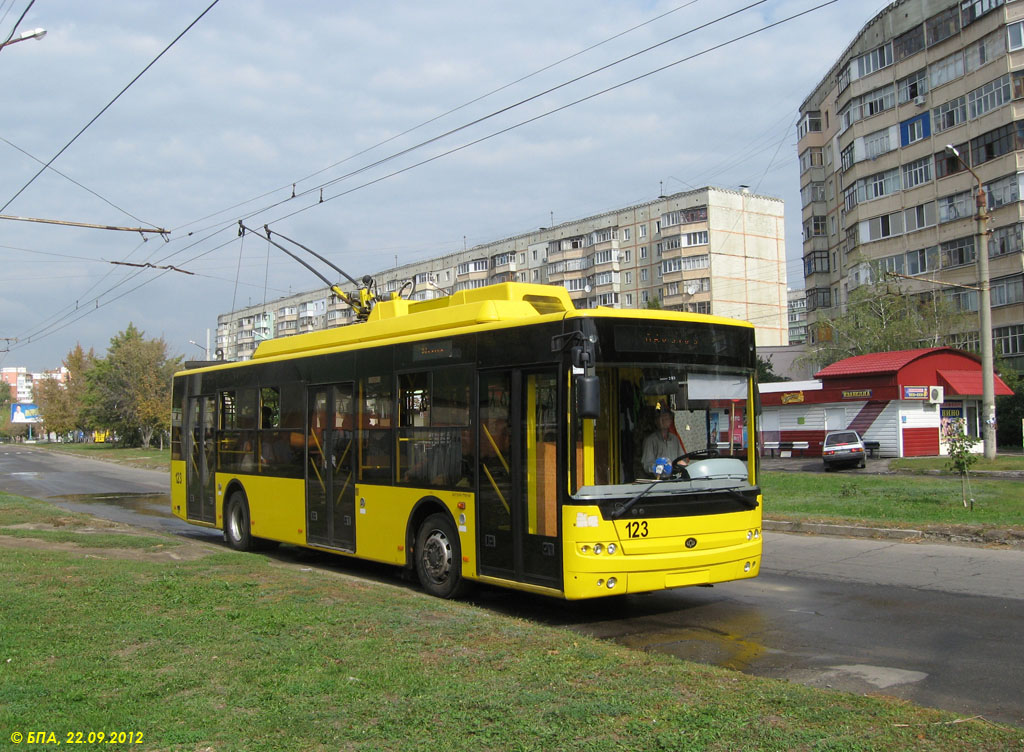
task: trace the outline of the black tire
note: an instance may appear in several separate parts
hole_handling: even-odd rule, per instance
[[[862,469],[866,468],[866,460],[862,459],[861,459],[859,463],[858,467]]]
[[[252,551],[254,546],[254,540],[251,534],[250,514],[246,498],[242,493],[236,491],[230,495],[225,505],[224,520],[224,539],[230,547],[239,551]]]
[[[461,548],[458,536],[453,524],[447,515],[438,513],[430,516],[422,523],[417,533],[414,551],[414,566],[418,580],[425,591],[432,595],[447,599],[456,598],[465,592],[467,585],[461,575]]]

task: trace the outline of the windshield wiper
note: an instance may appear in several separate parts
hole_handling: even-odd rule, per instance
[[[628,500],[625,504],[613,511],[610,517],[613,520],[617,520],[631,508],[644,496],[651,490],[652,490],[659,481],[653,481],[645,488]]]
[[[681,496],[690,495],[727,494],[735,500],[740,502],[746,510],[752,510],[757,508],[756,493],[759,487],[751,486],[755,493],[755,497],[751,498],[743,493],[733,488],[688,489],[678,491],[677,495]],[[610,519],[617,520],[633,507],[639,500],[655,487],[659,481],[655,481],[611,513]]]

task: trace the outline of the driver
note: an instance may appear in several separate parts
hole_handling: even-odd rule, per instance
[[[663,409],[657,414],[656,423],[656,430],[647,436],[643,442],[642,457],[643,468],[654,475],[658,475],[654,467],[656,462],[659,458],[665,458],[670,461],[685,454],[686,450],[681,439],[675,429],[673,412],[668,409]],[[684,466],[688,464],[686,460],[682,458],[674,464],[678,466]]]

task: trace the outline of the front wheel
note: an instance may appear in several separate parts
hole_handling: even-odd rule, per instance
[[[224,536],[226,541],[231,548],[241,551],[250,551],[253,547],[253,539],[251,533],[250,517],[247,501],[244,495],[236,491],[229,497],[225,506],[224,525]]]
[[[448,515],[438,513],[430,516],[421,524],[417,534],[414,552],[414,559],[416,574],[424,590],[435,596],[448,599],[457,597],[465,591],[466,584],[461,575],[461,549],[458,536]]]

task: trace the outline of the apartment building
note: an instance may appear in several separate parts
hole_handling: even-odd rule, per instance
[[[801,180],[804,268],[809,347],[831,336],[828,321],[844,310],[852,290],[889,272],[901,275],[911,295],[944,294],[963,311],[978,311],[977,230],[975,218],[976,183],[967,167],[945,146],[952,145],[977,174],[986,192],[989,214],[987,248],[990,266],[994,352],[1024,371],[1024,280],[1021,187],[1024,170],[1024,2],[997,0],[896,0],[863,27],[801,107],[797,133]],[[978,350],[978,329],[948,333],[949,345]]]
[[[783,202],[776,198],[720,188],[706,187],[524,233],[420,262],[372,272],[379,296],[399,291],[404,297],[423,300],[490,284],[517,281],[565,286],[577,307],[644,308],[655,303],[666,309],[712,314],[751,321],[755,325],[758,345],[786,345],[788,334]],[[218,315],[216,353],[225,360],[248,360],[261,340],[349,324],[355,320],[352,311],[324,288]]]

